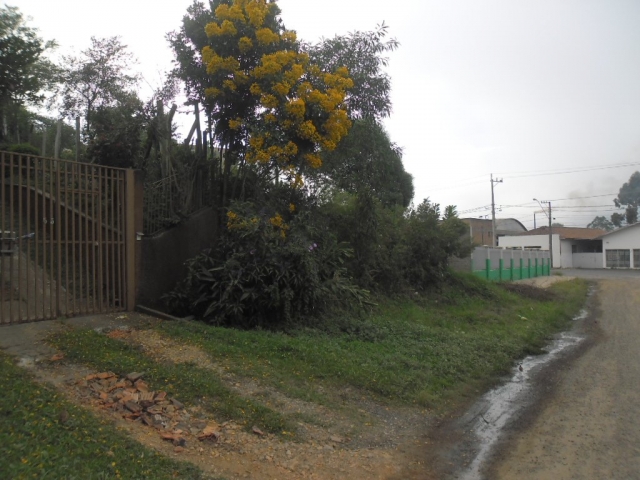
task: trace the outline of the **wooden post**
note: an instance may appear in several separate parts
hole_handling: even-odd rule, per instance
[[[127,169],[125,179],[125,229],[126,281],[127,286],[126,295],[126,309],[132,312],[135,308],[139,277],[141,272],[141,242],[137,240],[137,233],[142,232],[143,226],[143,196],[144,188],[142,172],[137,170]]]
[[[76,146],[75,159],[77,163],[79,161],[80,139],[80,118],[78,115],[75,120],[76,120],[76,123],[75,148]]]
[[[44,157],[46,156],[47,132],[48,133],[46,126],[45,125],[42,131],[42,141],[41,156]]]
[[[54,157],[55,159],[59,159],[61,142],[62,124],[62,120],[60,118],[57,123],[56,135],[55,139],[54,150]]]

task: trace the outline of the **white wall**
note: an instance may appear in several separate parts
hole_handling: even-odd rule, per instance
[[[572,245],[572,240],[560,240],[560,248],[561,268],[573,268],[574,266],[573,262]]]
[[[576,253],[572,255],[573,259],[573,268],[587,268],[591,269],[596,268],[603,268],[603,253]]]
[[[498,239],[500,247],[518,247],[522,248],[526,247],[539,248],[542,250],[549,250],[549,235],[521,235],[519,236],[505,236]],[[562,266],[560,240],[560,236],[557,234],[553,234],[553,268],[561,268]],[[569,245],[569,254],[571,254],[571,248]]]
[[[621,249],[626,249],[630,250],[631,262],[631,268],[640,268],[640,265],[633,265],[633,249],[640,249],[640,224],[635,224],[635,225],[612,232],[603,237],[603,245],[602,266],[606,268],[606,250]]]

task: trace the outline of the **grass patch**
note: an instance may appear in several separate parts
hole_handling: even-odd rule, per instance
[[[59,394],[47,387],[36,384],[26,372],[14,365],[10,357],[0,353],[0,383],[3,387],[3,393],[0,397],[0,470],[2,478],[11,479],[42,478],[61,479],[105,479],[118,478],[197,479],[204,478],[199,469],[192,465],[172,460],[144,447],[117,430],[107,422],[101,421],[85,410],[63,400]]]
[[[90,330],[70,330],[50,338],[50,342],[65,353],[66,358],[74,362],[85,364],[100,371],[111,371],[121,376],[136,371],[145,373],[144,377],[152,389],[166,391],[183,402],[199,405],[217,415],[220,420],[232,419],[243,423],[248,427],[255,425],[272,433],[292,432],[293,428],[282,415],[258,403],[241,397],[225,387],[212,371],[189,364],[160,363],[147,356],[138,349],[121,341],[115,340]]]
[[[445,400],[458,397],[470,389],[483,386],[508,370],[516,359],[540,351],[552,334],[566,327],[570,319],[585,303],[587,283],[579,280],[555,284],[548,295],[532,295],[529,290],[521,292],[467,277],[419,300],[383,300],[375,312],[365,318],[337,317],[326,319],[322,324],[285,333],[255,330],[247,331],[216,327],[197,322],[163,322],[157,327],[165,334],[200,346],[213,358],[239,374],[259,379],[297,397],[322,402],[340,387],[353,387],[390,402],[438,407]]]

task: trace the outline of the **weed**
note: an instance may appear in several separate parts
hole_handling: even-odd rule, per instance
[[[34,383],[29,375],[14,364],[8,355],[0,354],[0,383],[3,387],[3,393],[0,397],[0,470],[3,478],[19,479],[34,478],[59,478],[106,479],[117,478],[198,479],[203,478],[202,474],[195,466],[172,460],[144,447],[118,431],[109,423],[99,420],[87,411],[64,400],[48,387]]]
[[[200,405],[225,420],[232,419],[245,423],[249,427],[257,425],[270,432],[278,433],[284,430],[291,432],[293,428],[281,415],[262,405],[239,396],[225,387],[212,371],[189,364],[158,363],[144,354],[138,349],[125,343],[88,330],[71,330],[50,338],[51,343],[64,352],[67,359],[90,366],[101,371],[111,371],[119,375],[124,375],[136,371],[145,373],[145,378],[153,389],[166,391],[182,401]]]

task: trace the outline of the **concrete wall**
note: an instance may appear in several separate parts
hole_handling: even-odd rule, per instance
[[[570,240],[560,240],[560,252],[561,268],[574,268],[573,260],[572,249],[573,242]]]
[[[576,253],[572,255],[573,259],[573,268],[588,268],[586,269],[603,268],[603,261],[604,253]]]
[[[159,308],[163,307],[160,297],[164,294],[174,289],[176,285],[186,274],[185,262],[207,248],[211,246],[217,234],[215,211],[211,208],[205,208],[182,223],[172,228],[150,237],[141,238],[141,268],[139,283],[137,303],[146,307]]]
[[[537,248],[548,251],[549,249],[549,235],[521,235],[519,236],[505,236],[499,238],[499,247],[516,248]],[[560,236],[557,234],[553,234],[553,268],[561,268],[562,264],[561,257],[561,253]],[[570,247],[569,248],[569,252],[571,252]]]
[[[635,265],[633,251],[635,249],[640,249],[640,224],[636,224],[613,232],[603,237],[603,248],[604,252],[602,258],[602,266],[606,268],[606,250],[630,250],[631,264],[631,268],[640,268],[640,265]]]

